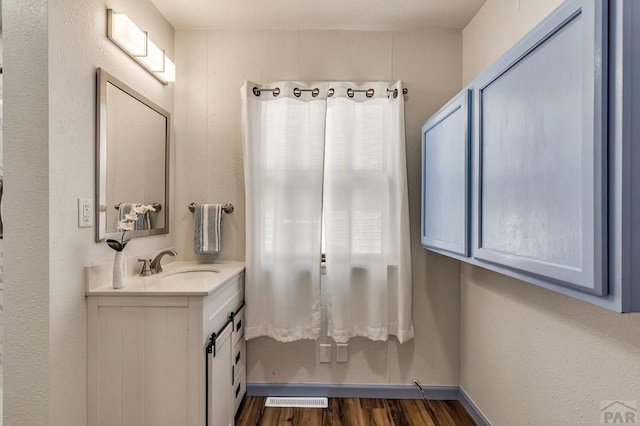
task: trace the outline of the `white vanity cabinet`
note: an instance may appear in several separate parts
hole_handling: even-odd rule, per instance
[[[129,286],[129,293],[105,290],[87,292],[88,318],[88,425],[93,426],[145,425],[162,426],[205,426],[208,412],[210,426],[222,426],[233,425],[235,412],[245,392],[243,303],[244,297],[243,281],[244,277],[243,268],[239,268],[235,274],[228,277],[208,294],[196,295],[183,291],[135,291]],[[206,353],[212,334],[216,333],[216,356]]]

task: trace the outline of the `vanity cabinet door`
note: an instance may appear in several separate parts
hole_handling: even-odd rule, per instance
[[[229,426],[234,424],[235,402],[232,396],[232,347],[231,333],[233,324],[229,323],[216,337],[214,353],[208,357],[209,369],[209,379],[208,412],[208,425],[215,426]]]
[[[87,397],[89,426],[103,426],[152,425],[157,426],[196,425],[197,414],[189,411],[190,383],[188,377],[190,369],[189,324],[188,298],[183,296],[92,296],[87,298],[88,314],[88,354],[87,364],[88,384]],[[199,360],[204,358],[199,346],[197,355]],[[204,380],[201,386],[204,393]]]
[[[443,251],[466,257],[469,253],[470,145],[469,119],[471,91],[465,89],[425,123],[422,129],[422,234],[421,239],[423,247]]]
[[[602,0],[568,0],[487,71],[476,80],[476,123],[474,142],[476,167],[475,194],[476,205],[474,258],[502,266],[536,277],[598,295],[607,294],[606,265],[606,210],[602,208],[606,200],[606,181],[607,43],[607,2]]]

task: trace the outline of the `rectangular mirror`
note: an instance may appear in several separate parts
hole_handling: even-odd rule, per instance
[[[103,70],[97,68],[97,116],[96,131],[97,135],[96,158],[96,242],[110,238],[119,239],[122,233],[116,229],[120,214],[127,211],[132,204],[150,204],[156,206],[156,212],[150,212],[148,219],[135,230],[126,232],[127,238],[132,238],[169,233],[169,161],[170,113]]]

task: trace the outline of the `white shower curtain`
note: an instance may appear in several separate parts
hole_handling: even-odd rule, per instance
[[[396,336],[401,343],[413,338],[411,299],[412,287],[404,125],[404,105],[401,82],[397,82],[391,89],[398,89],[399,97],[387,96],[388,83],[361,83],[360,90],[375,89],[371,98],[358,91],[350,98],[347,91],[353,84],[332,84],[336,94],[328,100],[326,126],[324,190],[324,207],[326,258],[326,285],[329,335],[337,342],[347,342],[351,337],[363,336],[373,340],[387,340],[389,334]]]
[[[309,92],[302,92],[299,99],[293,95],[293,87],[307,89],[304,85],[286,82],[274,83],[268,87],[277,87],[280,92],[277,97],[266,91],[259,96],[254,95],[253,88],[261,86],[247,81],[242,89],[246,207],[246,273],[245,297],[247,305],[246,316],[246,339],[267,335],[282,342],[304,339],[317,339],[321,325],[320,282],[320,260],[324,129],[327,89],[323,88],[316,98]]]
[[[324,208],[326,263],[326,282],[328,333],[339,343],[357,335],[376,340],[386,340],[389,335],[396,335],[401,343],[414,337],[411,316],[411,276],[402,89],[400,81],[390,89],[398,89],[399,97],[387,96],[388,83],[366,83],[359,85],[344,83],[302,84],[287,82],[269,83],[265,88],[279,88],[279,96],[265,90],[257,97],[252,90],[263,86],[247,82],[242,88],[243,104],[246,202],[247,210],[247,265],[245,291],[247,306],[247,338],[269,336],[283,342],[301,339],[318,339],[321,323],[320,284],[321,220]],[[374,89],[372,98],[365,95],[366,89]],[[316,97],[312,96],[311,88],[318,88]],[[304,89],[296,97],[294,88]],[[353,92],[348,97],[349,89],[364,90]],[[327,98],[330,87],[333,96]]]

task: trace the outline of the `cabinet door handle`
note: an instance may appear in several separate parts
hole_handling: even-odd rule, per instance
[[[236,332],[240,330],[242,326],[242,320],[239,320],[236,326]]]
[[[235,366],[232,366],[232,374],[231,378],[232,384],[233,384],[235,376]]]
[[[241,383],[240,382],[236,388],[235,393],[235,397],[237,398],[240,392],[241,387]]]
[[[235,364],[239,364],[238,363],[241,357],[241,353],[240,350],[236,356],[235,360]]]

